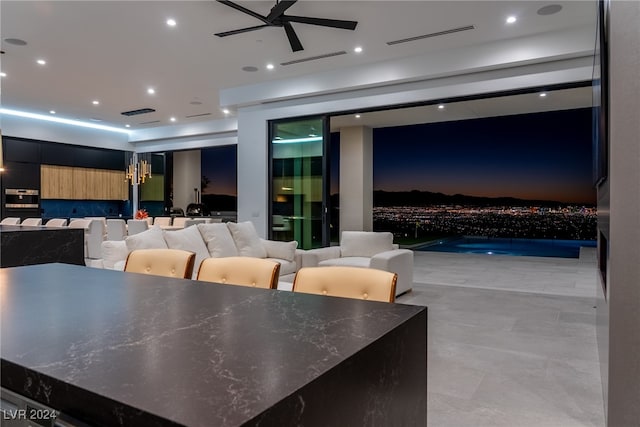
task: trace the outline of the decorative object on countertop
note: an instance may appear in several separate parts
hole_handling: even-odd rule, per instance
[[[135,217],[135,219],[139,220],[148,218],[149,215],[145,209],[140,209],[136,212]]]

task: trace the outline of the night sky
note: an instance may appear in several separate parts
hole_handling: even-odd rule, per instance
[[[591,108],[580,109],[408,126],[374,129],[374,190],[399,191],[417,190],[488,197],[511,197],[577,203],[595,204],[597,196],[592,184]]]
[[[595,204],[596,194],[592,181],[591,108],[580,109],[408,126],[374,129],[374,190],[399,191],[417,190],[488,197],[508,197],[576,203]],[[202,149],[202,173],[212,181],[202,193],[237,195],[237,146],[223,146]],[[338,173],[339,146],[335,143],[332,147],[331,193],[337,192],[336,180]],[[339,140],[339,134],[334,133],[331,140]]]
[[[210,182],[207,187],[202,190],[202,194],[212,194],[237,195],[237,148],[234,144],[226,146],[206,148],[201,150],[201,174],[209,178]]]

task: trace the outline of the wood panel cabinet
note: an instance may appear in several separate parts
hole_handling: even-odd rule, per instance
[[[128,200],[128,185],[123,171],[69,167],[63,166],[41,165],[41,199],[100,200]]]

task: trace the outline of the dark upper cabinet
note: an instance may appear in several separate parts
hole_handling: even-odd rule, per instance
[[[15,189],[35,189],[39,190],[41,186],[40,181],[40,165],[35,163],[5,161],[5,170],[2,174],[2,193],[4,196],[4,189],[10,188]]]
[[[50,143],[42,143],[42,164],[62,166],[74,166],[77,159],[75,158],[76,154],[76,147],[71,145]]]
[[[125,164],[125,157],[123,151],[103,149],[56,143],[41,142],[42,160],[42,164],[88,168],[99,169],[120,170],[124,170]]]
[[[2,137],[4,148],[3,153],[5,162],[16,162],[39,163],[41,162],[41,146],[40,142],[17,139],[6,137]]]

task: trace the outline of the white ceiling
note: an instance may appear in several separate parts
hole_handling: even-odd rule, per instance
[[[595,25],[595,1],[299,1],[288,10],[287,14],[359,21],[356,31],[293,24],[306,50],[292,53],[283,28],[269,28],[224,38],[217,38],[213,33],[261,24],[258,20],[215,1],[4,1],[0,2],[2,54],[2,107],[45,114],[54,109],[60,117],[84,120],[99,119],[104,124],[122,126],[128,123],[135,129],[169,125],[169,117],[176,117],[178,124],[223,118],[218,96],[221,89],[270,81],[387,60],[428,54],[438,50],[461,47],[574,27]],[[476,29],[390,46],[386,42],[470,25]],[[275,1],[240,1],[242,5],[264,15],[268,14]],[[282,67],[285,62],[342,50],[348,54]],[[155,108],[157,112],[128,118],[120,112],[146,107]],[[558,3],[563,9],[554,15],[542,16],[537,13],[540,7]],[[27,46],[17,46],[6,42],[7,37],[27,41]],[[510,26],[504,22],[510,14],[519,20]],[[177,27],[166,26],[166,18],[175,18]],[[256,72],[241,71],[244,66],[258,67]],[[352,51],[355,46],[362,46],[364,51],[358,55]],[[45,67],[35,63],[38,57],[47,60]],[[146,94],[148,86],[157,90],[155,95]],[[274,71],[265,69],[267,63],[276,64]],[[100,105],[92,106],[92,100],[100,100]]]
[[[332,132],[337,131],[341,128],[352,126],[364,126],[376,128],[472,119],[488,117],[492,117],[591,107],[593,92],[592,87],[582,87],[513,95],[455,102],[371,112],[362,112],[358,114],[350,114],[331,117],[330,123]]]

